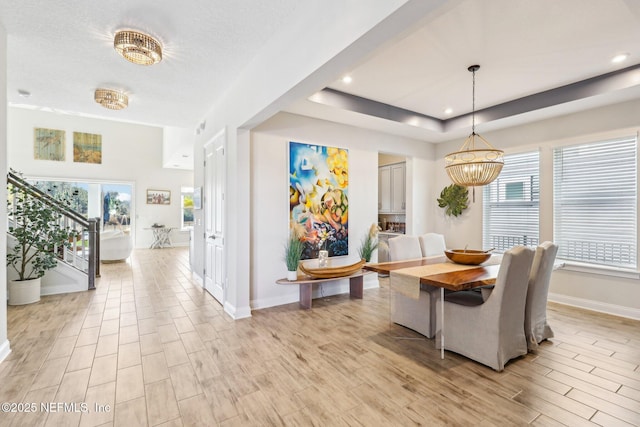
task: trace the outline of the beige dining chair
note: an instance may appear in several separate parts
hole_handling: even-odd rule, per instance
[[[524,317],[528,283],[534,254],[532,249],[522,246],[517,246],[507,251],[503,256],[494,288],[486,301],[474,292],[453,292],[445,296],[444,307],[444,323],[438,313],[438,328],[444,335],[444,349],[458,353],[501,372],[510,359],[527,354],[527,343],[524,328]],[[440,349],[440,340],[436,340],[436,347]],[[441,310],[439,303],[436,311]]]
[[[433,337],[435,329],[435,318],[432,323],[433,313],[431,309],[432,305],[432,296],[430,291],[421,285],[421,289],[418,299],[414,299],[396,292],[391,294],[390,317],[392,322],[404,326],[430,338]],[[412,236],[402,235],[397,237],[392,238],[388,241],[390,261],[396,261],[422,258],[422,252],[418,236]]]
[[[427,233],[419,236],[420,245],[423,257],[439,256],[437,255],[443,256],[446,249],[445,237],[441,234],[435,233]]]
[[[539,343],[548,338],[552,338],[555,335],[547,322],[546,312],[550,279],[558,249],[558,245],[546,240],[536,248],[535,256],[533,262],[529,282],[526,301],[525,314],[525,330],[527,341],[528,349],[533,350],[537,349]]]

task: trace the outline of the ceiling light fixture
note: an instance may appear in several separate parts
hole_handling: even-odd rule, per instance
[[[619,54],[613,57],[611,60],[612,63],[620,63],[626,60],[629,56],[629,54],[627,53],[621,53],[623,54]]]
[[[352,83],[352,77],[348,75],[347,75],[343,77],[342,80],[343,83],[348,84]]]
[[[504,164],[504,152],[495,148],[487,141],[475,132],[475,72],[481,67],[478,65],[469,66],[467,70],[473,73],[472,118],[472,133],[467,137],[459,151],[451,153],[445,156],[446,172],[454,183],[466,187],[473,187],[473,197],[475,202],[475,187],[485,185],[490,183],[496,179],[500,173]],[[483,142],[486,148],[475,148],[475,142],[476,138]]]
[[[453,113],[453,109],[451,108],[447,108],[444,110],[444,114],[449,115],[451,115]]]
[[[157,40],[150,36],[140,32],[129,30],[124,30],[116,33],[114,39],[114,47],[117,52],[127,60],[133,63],[141,65],[152,65],[162,60],[162,46]]]
[[[31,95],[32,94],[28,91],[23,89],[18,89],[18,95],[24,98],[29,98]]]
[[[94,98],[96,102],[100,104],[104,107],[108,109],[115,110],[120,110],[126,108],[128,105],[128,96],[124,93],[116,90],[106,89],[101,88],[95,90]]]

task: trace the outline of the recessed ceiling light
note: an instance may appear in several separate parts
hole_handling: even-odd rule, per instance
[[[627,53],[621,53],[623,54],[619,54],[613,57],[611,61],[613,63],[620,63],[626,60],[629,56],[629,54]]]
[[[451,115],[453,113],[453,109],[449,107],[444,110],[444,114],[449,115]]]
[[[18,89],[18,92],[19,96],[24,97],[22,98],[27,98],[31,96],[31,93],[29,91],[21,89]]]
[[[350,75],[346,75],[342,78],[342,82],[346,84],[350,84],[352,81],[352,77]]]

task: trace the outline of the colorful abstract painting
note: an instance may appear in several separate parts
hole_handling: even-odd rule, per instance
[[[304,230],[305,249],[301,259],[318,258],[318,250],[328,250],[330,257],[348,255],[348,149],[330,147],[294,142],[289,143],[289,187],[290,219],[294,227]]]
[[[100,164],[102,163],[102,146],[101,135],[77,132],[74,132],[74,162],[78,162]]]
[[[59,130],[40,128],[34,128],[34,159],[38,160],[42,160],[65,161],[65,130]]]

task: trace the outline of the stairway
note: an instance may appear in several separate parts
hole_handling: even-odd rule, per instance
[[[60,201],[55,199],[29,183],[14,171],[10,171],[7,176],[8,184],[22,190],[30,197],[37,198],[50,209],[56,212],[59,216],[60,226],[64,228],[69,227],[78,232],[70,243],[70,247],[63,247],[55,248],[58,264],[56,268],[48,271],[42,279],[41,295],[47,295],[95,289],[95,278],[100,276],[99,267],[100,263],[99,254],[99,218],[87,219]],[[12,212],[16,210],[9,199],[7,218],[10,226],[14,224]],[[10,249],[15,241],[9,232],[7,242]]]

